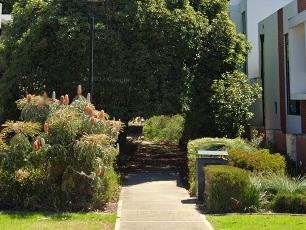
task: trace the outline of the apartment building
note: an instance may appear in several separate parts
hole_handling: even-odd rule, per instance
[[[306,169],[306,38],[305,34],[306,28],[306,0],[295,0],[287,5],[279,9],[274,13],[260,22],[258,26],[259,54],[259,68],[264,90],[263,96],[264,124],[267,141],[279,149],[288,153],[291,159],[295,160],[298,166]]]
[[[249,54],[248,53],[247,61],[243,67],[243,71],[247,74],[249,78],[251,83],[254,82],[261,84],[261,81],[259,67],[259,50],[258,46],[259,42],[258,37],[258,23],[262,20],[270,15],[276,11],[280,8],[291,2],[293,0],[231,0],[230,5],[230,15],[233,21],[236,26],[237,32],[245,34],[248,40],[251,44],[252,48]],[[263,110],[263,104],[262,100],[258,100],[255,104],[252,109],[255,115],[252,122],[253,126],[263,126],[264,115]]]

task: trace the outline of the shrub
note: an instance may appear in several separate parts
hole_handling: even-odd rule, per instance
[[[258,207],[259,199],[259,195],[251,184],[248,172],[242,169],[237,168],[229,166],[209,166],[204,168],[205,182],[205,199],[209,212],[214,213],[239,212],[249,211]]]
[[[145,121],[143,130],[145,139],[150,140],[152,140],[158,142],[164,142],[169,143],[178,144],[182,136],[185,120],[181,115],[167,116],[162,115],[160,116],[154,116],[146,121]]]
[[[293,178],[290,177],[284,174],[274,173],[269,173],[264,175],[260,174],[254,174],[251,176],[251,180],[255,187],[260,191],[264,192],[268,192],[272,194],[283,193],[301,193],[305,191],[306,191],[306,179],[301,177]]]
[[[6,208],[40,210],[68,210],[74,211],[87,210],[95,208],[101,208],[117,194],[119,178],[113,168],[118,151],[115,144],[122,127],[121,121],[108,121],[108,115],[102,111],[98,111],[79,94],[76,100],[69,106],[69,96],[61,96],[61,101],[40,96],[32,96],[28,99],[23,99],[18,102],[18,106],[22,109],[23,118],[31,121],[15,122],[6,122],[0,138],[0,208]],[[42,104],[48,109],[43,111],[39,110]],[[43,123],[33,123],[33,119]]]
[[[94,134],[90,135],[84,135],[74,146],[75,150],[78,160],[81,164],[81,168],[87,173],[94,171],[100,167],[104,170],[107,168],[112,167],[112,163],[114,162],[115,158],[118,153],[116,149],[114,148],[110,139],[111,138],[104,134]]]
[[[300,213],[298,214],[306,213],[306,195],[304,194],[277,194],[272,203],[272,208],[275,212],[286,213]]]
[[[50,204],[48,201],[48,196],[45,194],[51,194],[46,183],[46,175],[42,170],[30,168],[23,168],[18,170],[17,170],[12,173],[4,170],[0,170],[0,207],[3,209],[17,209],[38,210],[42,210],[47,208]]]
[[[229,151],[229,156],[230,164],[237,167],[249,170],[255,172],[267,173],[270,172],[277,172],[284,173],[286,169],[286,164],[285,157],[279,154],[271,154],[269,150],[265,149],[258,150],[254,151],[251,152],[240,149],[236,149],[230,148]]]
[[[239,138],[235,139],[217,138],[203,138],[201,139],[197,139],[189,142],[187,147],[188,151],[187,156],[188,154],[188,163],[189,173],[188,177],[190,189],[190,194],[195,194],[196,187],[195,164],[197,152],[200,150],[219,150],[226,149],[230,148],[241,149],[248,151],[254,151],[257,149],[253,147],[250,144],[243,140]]]
[[[69,108],[63,108],[56,111],[52,114],[50,116],[47,120],[46,122],[49,126],[49,136],[51,144],[68,144],[77,139],[78,134],[80,134],[82,125],[81,114],[79,114],[76,110]]]
[[[58,100],[48,98],[46,94],[43,96],[36,95],[32,95],[28,94],[27,97],[21,99],[16,102],[18,109],[21,110],[21,114],[20,119],[24,121],[29,121],[43,123],[45,122],[49,114],[57,108],[60,104]]]

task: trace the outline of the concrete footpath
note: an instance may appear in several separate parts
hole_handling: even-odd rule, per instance
[[[180,186],[179,180],[177,174],[170,172],[164,171],[162,172],[140,172],[133,174],[128,174],[125,181],[125,185],[122,189],[118,209],[118,217],[115,230],[198,230],[211,230],[212,228],[205,218],[205,216],[198,211],[195,202],[189,196],[187,191]]]

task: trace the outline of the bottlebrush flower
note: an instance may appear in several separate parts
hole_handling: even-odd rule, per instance
[[[98,176],[102,176],[104,174],[104,170],[100,165],[96,170],[96,175]]]
[[[60,98],[60,104],[64,104],[64,99],[66,98],[62,95]]]
[[[97,122],[97,118],[93,117],[92,116],[90,120],[92,124],[96,124]]]
[[[38,140],[35,140],[33,144],[33,147],[34,151],[38,151],[40,149],[40,145]]]
[[[98,118],[104,120],[105,118],[105,114],[104,110],[101,110],[101,111],[98,116]]]
[[[85,107],[85,114],[89,116],[92,116],[93,112],[93,110],[92,106],[89,106],[89,105]]]
[[[52,93],[52,99],[55,100],[56,100],[56,92],[54,90]]]
[[[64,105],[69,105],[70,101],[68,94],[66,94],[64,98]]]
[[[45,123],[43,127],[45,133],[48,134],[49,132],[49,127],[48,123]]]
[[[78,85],[77,90],[77,95],[80,96],[82,95],[82,86],[80,85]]]
[[[47,100],[48,99],[48,95],[45,91],[42,96],[44,100]]]

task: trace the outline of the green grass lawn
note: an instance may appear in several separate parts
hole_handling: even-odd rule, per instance
[[[90,213],[51,213],[17,212],[0,212],[0,230],[47,230],[51,229],[78,230],[109,230],[114,229],[116,218],[116,214]]]
[[[207,217],[209,221],[213,226],[217,230],[306,230],[306,216],[300,216],[278,215],[241,215],[208,215]]]

